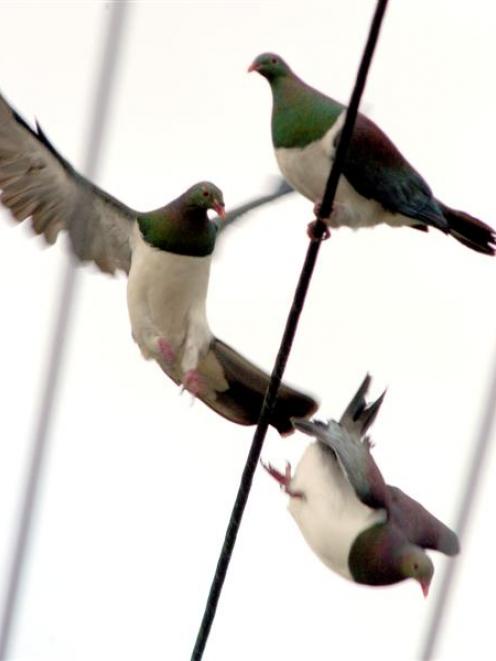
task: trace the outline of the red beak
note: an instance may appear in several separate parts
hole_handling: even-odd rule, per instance
[[[254,61],[248,68],[247,72],[251,72],[259,70],[258,69],[258,68]]]
[[[213,205],[213,207],[215,211],[221,219],[225,219],[225,206],[216,200],[214,200]]]

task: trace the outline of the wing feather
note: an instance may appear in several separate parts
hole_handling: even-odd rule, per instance
[[[230,421],[243,425],[255,425],[259,418],[270,376],[240,354],[234,349],[219,339],[214,337],[207,353],[198,364],[198,371],[205,381],[208,391],[198,396],[207,406]],[[281,435],[288,435],[294,431],[291,418],[296,417],[303,419],[313,414],[318,408],[317,402],[310,396],[282,383],[279,390],[274,409],[269,424],[278,430]],[[164,372],[179,385],[181,379],[179,371],[166,365],[163,361],[157,361]]]
[[[370,384],[371,378],[367,375],[349,404],[339,422],[330,419],[326,424],[319,421],[293,420],[294,427],[305,433],[316,437],[318,441],[334,452],[340,466],[359,499],[366,505],[373,508],[387,508],[388,502],[388,494],[383,477],[370,452],[371,444],[365,433],[375,418],[383,401],[384,394],[375,402],[367,403],[365,398]]]
[[[9,208],[15,219],[21,222],[31,217],[31,225],[35,233],[43,235],[49,244],[53,244],[61,230],[67,230],[70,237],[72,248],[77,257],[84,261],[93,261],[105,272],[113,273],[117,270],[129,271],[131,256],[129,242],[131,228],[137,213],[103,191],[82,176],[59,154],[38,125],[35,132],[0,95],[0,186],[2,203]]]
[[[360,113],[357,119],[343,167],[343,174],[356,191],[366,198],[377,200],[387,211],[404,215],[436,227],[444,232],[448,231],[448,224],[427,183],[414,168],[410,165],[391,141],[376,124]]]
[[[403,531],[411,542],[424,548],[428,548],[442,552],[448,555],[456,555],[459,551],[459,542],[456,534],[415,500],[396,487],[387,485],[390,498],[390,514],[393,520]]]

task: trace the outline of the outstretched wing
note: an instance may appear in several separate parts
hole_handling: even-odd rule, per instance
[[[387,211],[404,215],[447,232],[448,224],[427,183],[406,160],[392,142],[374,122],[360,114],[357,118],[343,168],[342,173],[357,192],[364,197],[378,201]]]
[[[48,243],[54,244],[60,230],[67,229],[74,253],[83,261],[93,261],[105,272],[114,273],[118,268],[128,273],[130,266],[129,235],[136,213],[85,179],[56,151],[38,125],[36,132],[0,97],[0,180],[1,200],[10,210],[18,222],[29,218],[36,234],[43,234]]]
[[[198,364],[197,370],[205,381],[208,390],[197,397],[217,413],[231,421],[243,425],[254,425],[258,421],[269,380],[269,375],[257,367],[231,347],[217,338],[213,338],[209,351]],[[273,413],[269,423],[283,435],[291,434],[294,430],[291,420],[295,416],[305,418],[315,413],[318,407],[317,402],[311,397],[283,383],[280,387]],[[179,385],[181,379],[180,374],[159,360],[160,367]]]
[[[389,498],[389,509],[391,519],[403,530],[409,541],[424,548],[428,548],[442,552],[448,555],[456,555],[459,551],[459,543],[456,534],[415,500],[396,487],[388,486]]]
[[[294,420],[293,424],[297,429],[315,437],[334,452],[344,473],[361,501],[368,506],[374,508],[387,508],[388,496],[386,485],[382,476],[370,452],[370,444],[368,438],[363,435],[373,421],[381,405],[384,395],[371,404],[367,404],[365,398],[370,382],[368,374],[348,406],[339,423],[333,420],[327,422]]]

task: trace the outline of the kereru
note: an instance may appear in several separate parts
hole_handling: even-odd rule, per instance
[[[315,437],[316,442],[307,447],[292,477],[289,463],[284,475],[270,465],[264,466],[290,496],[289,509],[307,542],[324,564],[346,578],[359,583],[375,586],[393,584],[408,578],[418,581],[426,597],[435,568],[424,549],[434,549],[451,556],[460,552],[456,534],[398,488],[387,485],[370,452],[371,444],[366,432],[378,413],[384,394],[372,404],[367,404],[365,398],[371,380],[367,375],[338,423],[332,419],[326,423],[304,420],[293,420],[296,429]]]
[[[496,246],[496,234],[488,225],[464,212],[450,208],[434,197],[429,186],[376,124],[360,113],[356,121],[339,182],[332,214],[326,222],[330,227],[348,226],[354,229],[385,223],[391,226],[408,226],[425,231],[432,226],[453,237],[468,247],[485,254],[494,255]],[[257,72],[267,79],[271,87],[273,100],[272,119],[272,139],[276,158],[281,171],[288,181],[295,189],[315,203],[317,215],[345,118],[345,106],[311,87],[297,77],[281,57],[272,53],[264,53],[256,58],[248,70]]]
[[[185,387],[215,411],[233,422],[249,425],[257,422],[269,376],[212,334],[207,321],[205,308],[211,258],[216,240],[218,221],[208,219],[207,210],[213,209],[223,217],[224,205],[222,192],[210,182],[199,182],[161,209],[143,213],[132,210],[81,176],[55,149],[37,124],[36,132],[0,97],[0,181],[1,199],[19,222],[30,217],[34,232],[43,235],[49,244],[54,243],[60,230],[67,230],[73,251],[80,260],[93,260],[102,271],[110,273],[121,270],[128,274],[128,306],[133,336],[145,358],[155,359],[168,376]],[[270,423],[283,434],[292,433],[291,416],[310,416],[318,408],[315,400],[283,384]]]

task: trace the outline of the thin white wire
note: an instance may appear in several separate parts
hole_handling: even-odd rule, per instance
[[[496,409],[496,353],[492,373],[492,379],[488,393],[486,404],[475,444],[471,463],[468,469],[462,498],[457,518],[456,530],[462,545],[468,521],[473,510],[481,480],[481,472],[488,454],[494,425]],[[457,570],[460,565],[458,561],[448,561],[429,622],[423,645],[421,657],[423,661],[430,661],[434,656],[436,645],[441,634]]]
[[[60,381],[77,289],[78,275],[75,259],[71,256],[68,260],[62,276],[61,292],[49,354],[49,360],[26,475],[26,479],[21,498],[19,521],[12,547],[10,563],[7,576],[0,631],[0,661],[7,661],[19,600],[19,591],[31,539],[33,517],[42,479],[44,465],[48,451],[49,439],[58,386]],[[96,175],[102,141],[109,115],[109,103],[123,39],[124,27],[128,3],[116,2],[111,5],[108,18],[107,35],[95,92],[93,112],[90,124],[83,173],[93,179]]]

